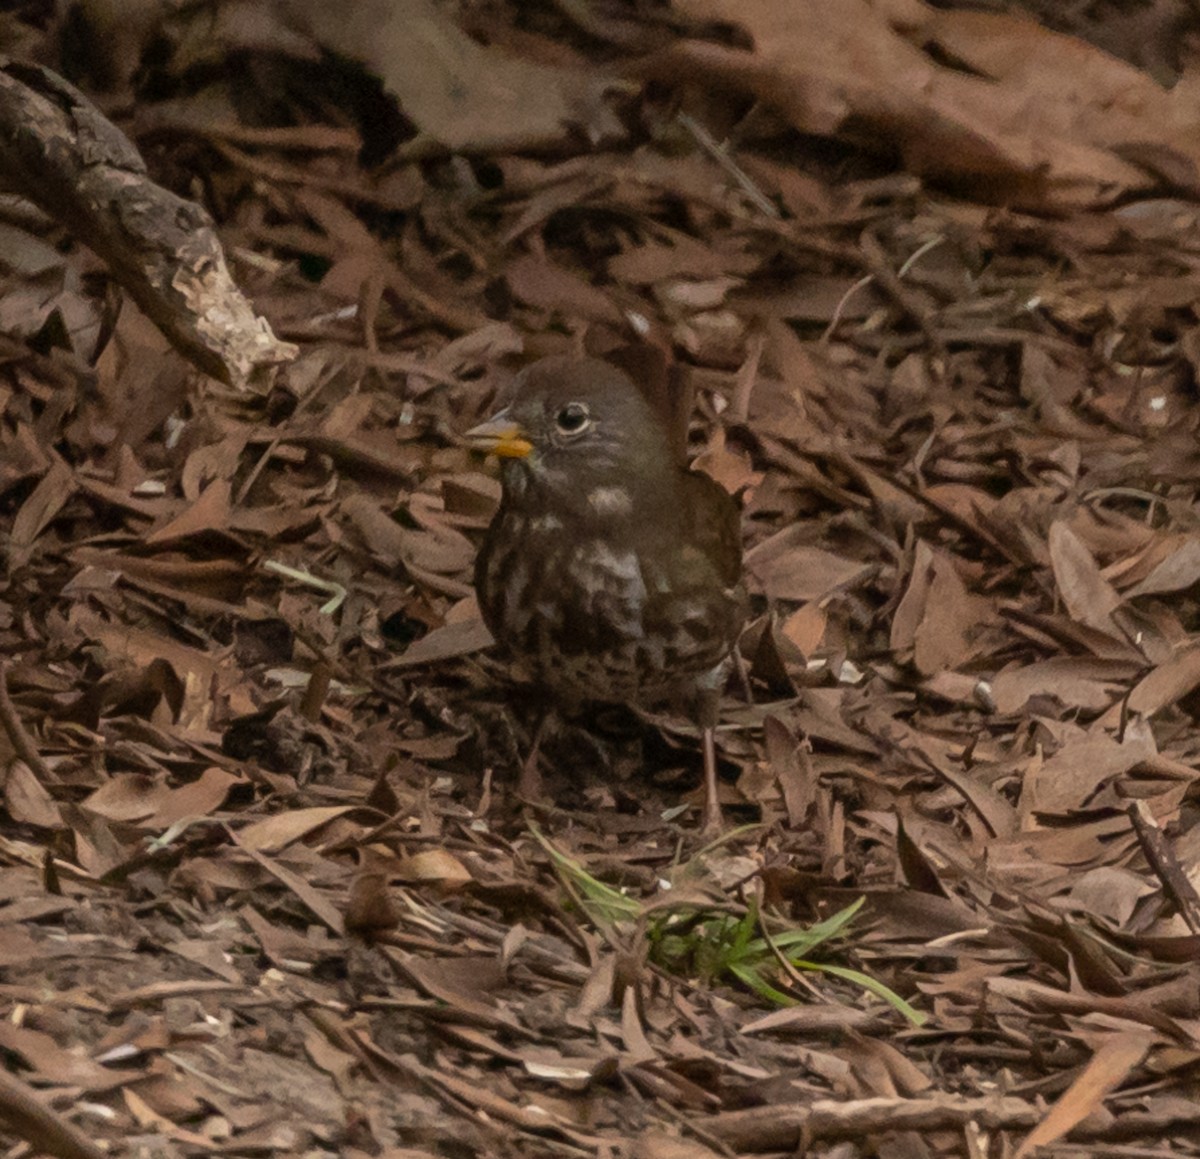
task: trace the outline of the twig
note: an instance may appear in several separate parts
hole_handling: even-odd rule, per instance
[[[728,414],[729,421],[741,424],[746,422],[749,416],[752,393],[758,378],[759,367],[765,346],[765,335],[761,329],[754,328],[747,338],[747,355],[737,374],[736,383]]]
[[[865,231],[860,238],[860,246],[866,266],[879,286],[905,314],[909,316],[921,331],[933,352],[942,358],[946,355],[946,348],[930,312],[903,283],[902,274],[892,270],[888,257],[879,241],[869,231]],[[912,267],[916,253],[900,268],[906,271]],[[927,242],[918,253],[929,248]]]
[[[870,234],[864,234],[860,244],[864,261],[870,272],[853,284],[840,299],[828,324],[819,340],[818,345],[828,345],[839,324],[850,299],[861,290],[876,282],[889,294],[898,305],[916,321],[926,341],[940,354],[945,352],[944,336],[937,332],[926,312],[900,283],[920,258],[942,243],[945,239],[940,236],[930,239],[917,248],[893,274],[880,245]]]
[[[942,244],[945,239],[941,235],[928,240],[916,249],[903,263],[897,270],[897,278],[904,278],[911,270],[914,265],[925,255]]]
[[[720,1139],[703,1129],[701,1118],[693,1113],[686,1113],[673,1105],[662,1096],[655,1096],[654,1101],[659,1109],[670,1117],[684,1133],[692,1135],[697,1141],[717,1154],[728,1159],[737,1159],[735,1152]],[[628,1076],[621,1076],[627,1080]]]
[[[1167,894],[1174,902],[1192,934],[1200,934],[1200,896],[1181,866],[1146,802],[1139,799],[1128,806],[1128,811],[1144,854]]]
[[[0,1069],[0,1120],[6,1123],[13,1133],[30,1145],[34,1151],[64,1159],[108,1159],[107,1154],[57,1111],[39,1099],[32,1088],[9,1073]]]
[[[53,784],[58,780],[53,771],[39,753],[33,740],[22,724],[11,699],[8,688],[8,666],[0,661],[0,721],[17,755],[28,767],[36,778],[42,785]]]
[[[1043,1117],[1038,1108],[1024,1100],[1006,1096],[986,1098],[961,1098],[950,1095],[924,1098],[871,1098],[842,1101],[821,1100],[809,1105],[774,1105],[721,1113],[705,1121],[705,1129],[738,1152],[792,1150],[803,1143],[839,1139],[858,1139],[875,1132],[917,1130],[925,1133],[962,1127],[967,1122],[976,1121],[989,1130],[1017,1130],[1033,1128]]]
[[[314,723],[320,720],[321,713],[327,698],[333,675],[333,663],[327,656],[320,656],[313,666],[299,706],[299,713],[305,719]]]
[[[699,144],[736,182],[753,205],[764,215],[773,219],[780,219],[780,214],[778,209],[729,154],[727,146],[717,141],[705,127],[687,113],[677,113],[677,119]]]
[[[853,296],[873,283],[875,279],[874,274],[868,274],[851,285],[838,302],[829,323],[818,341],[818,345],[823,346],[828,345],[840,322],[845,309]]]

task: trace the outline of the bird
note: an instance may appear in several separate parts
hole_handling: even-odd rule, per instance
[[[669,705],[687,712],[701,730],[704,773],[704,830],[720,830],[715,734],[720,704],[747,612],[739,508],[717,481],[680,463],[666,426],[647,397],[624,371],[603,359],[553,356],[532,363],[516,376],[505,406],[465,434],[471,446],[498,457],[501,465],[501,500],[476,557],[474,583],[482,618],[501,648],[555,700],[575,708],[585,702],[624,704],[640,710]],[[527,761],[520,790],[536,784],[536,768]]]

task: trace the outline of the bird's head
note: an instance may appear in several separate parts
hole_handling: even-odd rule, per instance
[[[585,498],[608,487],[610,497],[636,480],[642,487],[670,479],[673,462],[666,433],[654,410],[633,382],[619,369],[602,360],[550,357],[533,364],[517,376],[501,410],[466,434],[476,448],[501,457],[504,488],[511,497],[519,497],[531,488],[565,497]]]

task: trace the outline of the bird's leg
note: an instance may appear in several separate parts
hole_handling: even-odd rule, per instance
[[[543,789],[540,769],[541,747],[551,716],[551,709],[543,709],[540,713],[534,731],[530,749],[528,754],[521,764],[516,787],[517,795],[524,800],[537,803],[543,801]]]
[[[702,833],[715,835],[723,829],[723,817],[720,803],[715,736],[715,727],[707,726],[702,729],[702,741],[704,780],[704,809]]]
[[[701,730],[704,785],[704,803],[702,833],[709,835],[718,834],[723,828],[723,817],[720,803],[715,732],[719,717],[720,690],[706,690],[701,691],[697,706],[696,717]]]

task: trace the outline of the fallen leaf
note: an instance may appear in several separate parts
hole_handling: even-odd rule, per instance
[[[594,142],[621,136],[622,126],[603,99],[615,81],[584,67],[558,67],[510,55],[471,39],[433,0],[374,0],[356,5],[352,11],[338,11],[317,0],[287,0],[285,7],[293,19],[310,30],[328,49],[366,64],[397,97],[404,112],[427,136],[454,151],[483,152],[541,148],[561,142],[572,128],[580,128]]]
[[[1049,1144],[1062,1137],[1101,1105],[1105,1097],[1123,1083],[1148,1052],[1154,1040],[1150,1035],[1133,1032],[1114,1034],[1100,1047],[1068,1089],[1062,1094],[1039,1125],[1022,1142],[1015,1154],[1015,1159],[1023,1159],[1039,1147]]]
[[[1050,559],[1058,589],[1072,618],[1082,624],[1112,636],[1121,636],[1112,618],[1112,612],[1122,603],[1119,594],[1104,578],[1095,560],[1077,535],[1061,520],[1051,526],[1049,534]]]
[[[293,842],[313,832],[337,817],[342,816],[351,810],[354,806],[320,806],[277,813],[252,823],[239,831],[239,843],[245,848],[261,852],[277,853]]]

